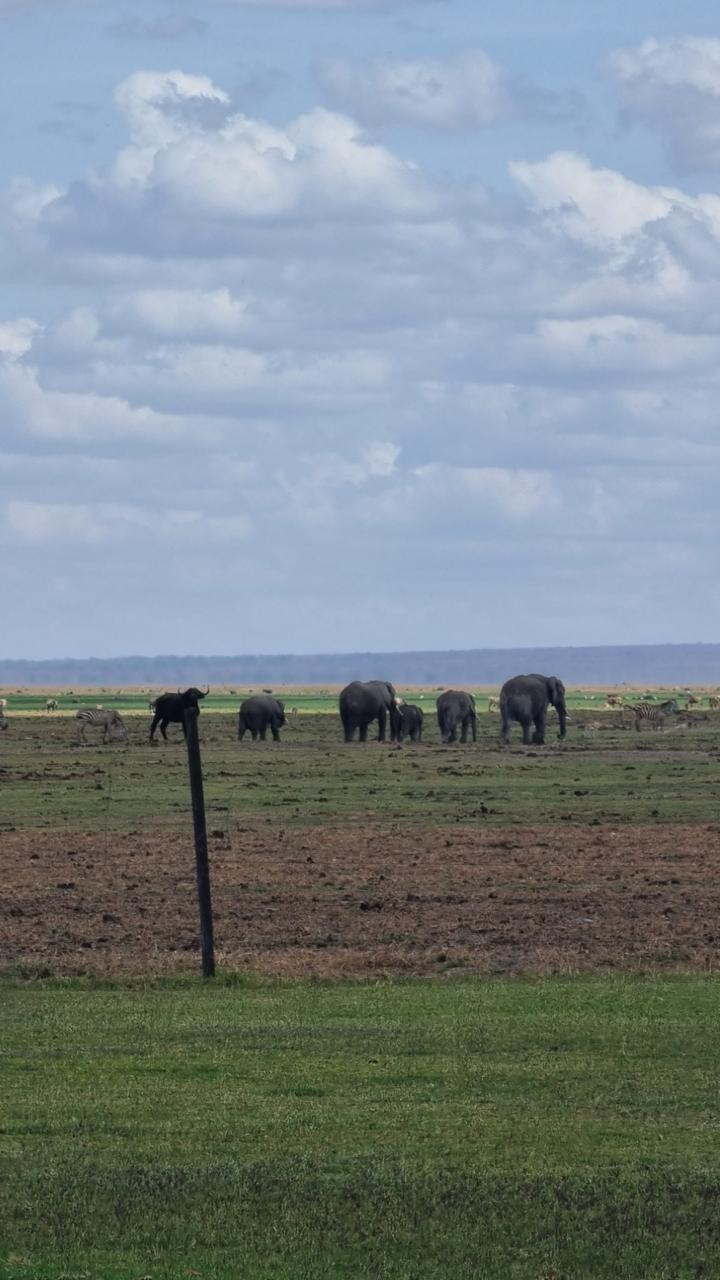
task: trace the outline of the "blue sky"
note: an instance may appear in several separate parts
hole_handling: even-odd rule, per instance
[[[473,4],[452,0],[185,3],[0,0],[0,572],[6,657],[178,652],[284,652],[717,640],[718,628],[718,369],[720,365],[720,23],[711,4],[552,0]]]

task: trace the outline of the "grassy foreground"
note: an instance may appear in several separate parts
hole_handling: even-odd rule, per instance
[[[0,1277],[121,1279],[201,1276],[206,1280],[296,1280],[337,1277],[569,1279],[579,1277],[687,1278],[720,1275],[720,1166],[717,1032],[720,990],[711,980],[677,977],[651,981],[614,979],[358,984],[281,984],[226,980],[202,987],[186,981],[150,985],[4,982],[0,990]]]

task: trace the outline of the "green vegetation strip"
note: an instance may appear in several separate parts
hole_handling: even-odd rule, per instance
[[[204,1280],[390,1277],[440,1280],[448,1276],[558,1280],[574,1277],[713,1277],[720,1273],[720,1165],[717,1034],[720,987],[710,979],[676,978],[331,985],[249,982],[122,984],[4,982],[0,988],[0,1277],[106,1278],[203,1276]]]
[[[516,735],[511,749],[499,748],[497,717],[483,716],[477,743],[442,747],[431,723],[424,742],[399,749],[378,743],[344,745],[335,716],[301,715],[283,734],[282,743],[238,743],[233,717],[203,712],[200,723],[209,824],[229,831],[248,825],[299,826],[370,821],[441,825],[457,823],[487,825],[554,823],[716,821],[720,806],[720,718],[686,730],[639,733],[615,727],[587,738],[576,718],[566,742],[559,744],[551,725],[546,748],[523,748]],[[170,742],[150,746],[145,725],[133,724],[130,743],[99,744],[98,735],[87,746],[77,745],[74,727],[66,718],[42,725],[38,719],[16,716],[0,742],[0,781],[3,796],[0,829],[52,827],[130,830],[142,824],[188,825],[187,755],[177,726]]]

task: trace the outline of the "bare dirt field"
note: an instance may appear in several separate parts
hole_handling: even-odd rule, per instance
[[[549,972],[720,968],[720,887],[716,872],[720,841],[720,824],[591,826],[448,830],[377,827],[365,831],[316,828],[212,832],[210,842],[218,966],[289,977],[402,974]],[[198,971],[198,951],[193,851],[188,837],[175,831],[89,833],[45,830],[2,833],[3,894],[0,904],[0,965],[3,969],[56,974],[154,974]]]

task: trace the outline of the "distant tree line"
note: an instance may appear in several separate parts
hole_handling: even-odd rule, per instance
[[[191,655],[131,656],[108,659],[87,658],[38,661],[0,659],[0,686],[182,686],[207,683],[211,685],[343,684],[351,680],[381,678],[400,685],[500,685],[507,677],[520,672],[551,671],[559,673],[567,684],[720,685],[720,644],[680,644],[583,647],[461,650],[382,653],[217,656]]]

